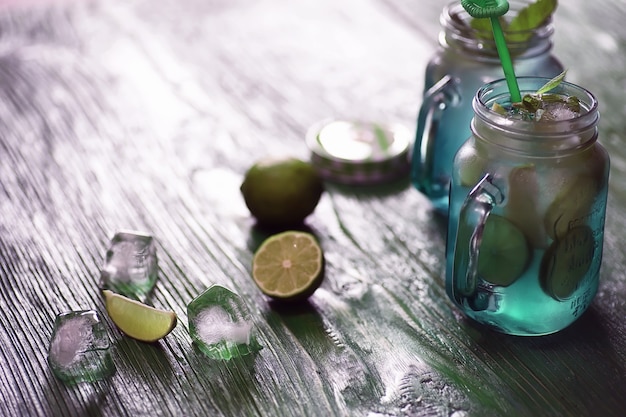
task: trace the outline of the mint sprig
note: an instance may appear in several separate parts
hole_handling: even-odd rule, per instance
[[[568,70],[564,70],[564,71],[555,77],[550,80],[535,92],[535,95],[540,95],[550,91],[557,87],[564,79],[566,75],[567,71]]]
[[[506,30],[509,34],[508,40],[515,42],[525,42],[532,36],[531,31],[544,23],[555,11],[558,4],[557,0],[538,0],[537,2],[533,3],[522,9],[518,13],[510,22]]]
[[[580,113],[580,103],[578,97],[574,96],[566,96],[555,94],[546,94],[561,84],[566,76],[567,70],[561,73],[547,82],[534,93],[524,95],[521,102],[512,104],[513,108],[520,112],[525,119],[534,119],[538,120],[543,112],[546,103],[563,103],[573,112]]]
[[[538,0],[519,10],[517,14],[508,22],[502,18],[499,19],[507,41],[514,42],[524,42],[529,40],[532,35],[532,31],[543,24],[555,11],[558,5],[558,0]],[[475,18],[470,21],[471,28],[479,32],[491,32],[491,27],[490,18]]]

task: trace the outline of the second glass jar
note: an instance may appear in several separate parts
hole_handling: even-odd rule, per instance
[[[431,200],[436,210],[447,214],[450,178],[454,155],[470,134],[470,124],[473,114],[471,103],[476,91],[486,83],[504,77],[491,31],[474,30],[471,25],[472,18],[457,1],[444,8],[440,18],[442,29],[439,38],[440,48],[428,63],[425,74],[425,85],[422,105],[418,116],[415,142],[412,157],[411,175],[414,186]],[[507,33],[507,44],[512,58],[517,76],[537,76],[551,78],[563,72],[563,66],[552,53],[552,37],[554,30],[551,17],[538,27],[529,31]],[[514,15],[534,1],[528,0],[510,1],[509,15]]]

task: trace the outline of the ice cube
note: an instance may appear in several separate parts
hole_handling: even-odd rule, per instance
[[[68,384],[73,384],[81,382],[90,382],[103,379],[114,373],[115,369],[109,351],[110,344],[106,329],[97,312],[93,310],[82,310],[62,313],[56,317],[48,354],[48,362],[55,376]]]
[[[248,322],[234,322],[225,310],[219,306],[215,306],[200,311],[195,320],[196,330],[199,337],[205,344],[216,344],[223,340],[228,340],[238,344],[249,344],[252,324]]]
[[[552,121],[567,120],[575,118],[579,116],[579,112],[574,110],[567,102],[543,102],[543,108],[537,111],[536,115],[536,119],[538,122],[547,121]]]
[[[139,301],[145,301],[148,295],[154,287],[157,279],[157,261],[156,248],[153,237],[145,233],[130,231],[120,231],[114,235],[107,250],[105,262],[101,271],[100,284],[101,289],[108,289]]]
[[[251,316],[248,308],[239,295],[220,285],[213,285],[193,300],[187,307],[189,330],[191,338],[201,351],[210,358],[228,360],[232,358],[249,354],[262,349],[255,337]]]

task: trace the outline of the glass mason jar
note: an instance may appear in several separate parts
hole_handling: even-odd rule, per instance
[[[511,118],[491,110],[493,102],[506,103],[510,98],[505,80],[497,80],[479,89],[473,101],[474,117],[471,124],[472,135],[459,150],[454,159],[451,184],[447,242],[446,289],[448,296],[467,316],[504,333],[519,335],[543,335],[561,330],[577,319],[586,310],[596,293],[601,265],[609,170],[609,156],[598,142],[598,104],[593,95],[579,86],[563,82],[550,93],[579,97],[580,113],[571,119],[539,122]],[[522,94],[537,91],[548,79],[521,77],[519,83]]]
[[[450,176],[454,154],[470,134],[469,125],[473,115],[471,100],[477,90],[484,84],[504,76],[491,31],[481,31],[470,28],[471,18],[457,0],[443,10],[440,20],[442,28],[439,38],[440,48],[428,63],[425,74],[425,86],[423,100],[418,116],[415,142],[412,157],[411,175],[414,186],[431,200],[436,210],[443,214],[447,213]],[[552,54],[552,36],[554,32],[553,21],[549,19],[533,31],[507,33],[507,43],[517,76],[536,76],[552,78],[563,72],[563,66]],[[534,0],[512,0],[509,14],[514,14]]]

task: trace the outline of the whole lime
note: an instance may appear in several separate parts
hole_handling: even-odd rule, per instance
[[[281,157],[279,158],[269,158],[258,161],[247,171],[240,189],[247,207],[260,225],[275,228],[281,228],[300,225],[308,215],[314,211],[321,197],[323,190],[323,181],[311,164],[293,157]]]

